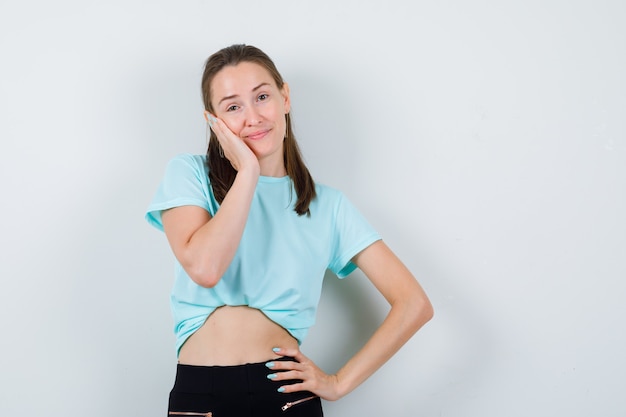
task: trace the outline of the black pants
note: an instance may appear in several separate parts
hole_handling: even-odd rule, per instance
[[[271,417],[278,416],[319,417],[323,416],[320,398],[307,391],[286,394],[276,391],[280,386],[299,381],[272,381],[267,378],[268,374],[279,372],[270,370],[264,362],[234,366],[208,366],[178,365],[175,383],[169,398],[168,416],[207,417]],[[279,360],[293,360],[293,358],[280,358]]]

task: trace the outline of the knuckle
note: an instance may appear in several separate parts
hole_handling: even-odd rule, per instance
[[[282,371],[277,373],[277,379],[285,380],[290,379],[291,379],[290,372],[288,371]]]

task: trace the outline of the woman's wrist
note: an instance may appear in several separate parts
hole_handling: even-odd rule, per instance
[[[251,164],[243,167],[237,171],[237,176],[241,176],[245,178],[254,179],[252,180],[257,180],[260,175],[260,167],[257,162],[256,166],[255,164]]]
[[[345,396],[350,391],[346,385],[345,387],[345,380],[340,378],[339,374],[332,374],[334,375],[329,375],[333,382],[332,383],[334,394],[332,399],[333,401],[338,400]]]

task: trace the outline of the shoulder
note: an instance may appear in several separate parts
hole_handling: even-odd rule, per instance
[[[158,229],[163,230],[161,215],[162,211],[185,205],[194,205],[204,208],[211,213],[215,205],[211,197],[211,192],[206,170],[205,157],[200,155],[180,154],[168,160],[164,176],[146,212],[146,219]]]
[[[322,208],[323,211],[332,211],[335,216],[341,216],[348,219],[354,216],[362,217],[358,208],[353,203],[346,193],[336,188],[327,185],[316,183],[316,188],[317,196],[314,201],[317,203],[317,207]]]
[[[312,203],[315,206],[323,211],[330,211],[335,213],[343,207],[348,199],[342,191],[334,187],[319,183],[316,182],[315,188],[316,190],[316,196]]]
[[[197,155],[186,153],[181,153],[170,159],[167,164],[167,172],[182,175],[195,175],[203,177],[207,175],[206,155]]]
[[[316,181],[315,186],[317,197],[323,200],[338,200],[344,197],[344,195],[339,189],[317,182]]]
[[[193,168],[206,170],[206,155],[198,155],[186,153],[182,153],[175,156],[169,160],[168,165],[172,165],[187,166]]]

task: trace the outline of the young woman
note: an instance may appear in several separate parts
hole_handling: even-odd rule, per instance
[[[342,193],[314,182],[303,161],[291,128],[289,88],[268,56],[256,47],[236,44],[216,52],[207,61],[201,85],[206,119],[211,131],[207,155],[179,155],[170,161],[163,180],[145,218],[165,233],[177,261],[176,278],[171,297],[179,363],[169,402],[169,416],[322,416],[321,399],[336,400],[352,391],[390,358],[433,315],[432,306],[419,283]],[[363,348],[333,375],[324,372],[298,349],[313,323],[325,272],[328,268],[342,278],[359,267],[392,306],[386,318]]]

